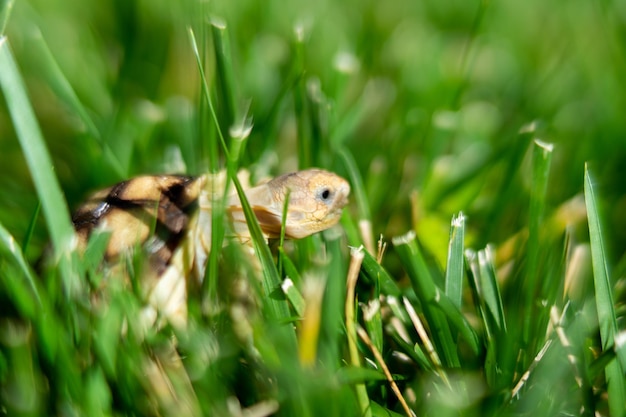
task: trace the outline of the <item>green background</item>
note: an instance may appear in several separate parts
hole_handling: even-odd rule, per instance
[[[202,24],[219,16],[227,25],[233,63],[237,110],[252,117],[254,125],[244,162],[264,164],[272,174],[294,168],[297,142],[292,77],[300,64],[306,81],[317,85],[325,99],[322,108],[325,130],[316,139],[323,143],[342,141],[353,153],[363,176],[374,221],[375,235],[393,236],[411,228],[407,195],[417,189],[429,213],[440,216],[444,224],[460,209],[468,215],[478,243],[501,242],[523,227],[527,217],[528,167],[525,156],[530,145],[518,133],[522,127],[536,121],[538,139],[555,144],[547,201],[551,208],[581,192],[584,162],[589,161],[607,208],[605,220],[613,260],[621,258],[626,240],[624,184],[626,149],[626,53],[623,42],[626,8],[624,2],[578,1],[559,2],[371,1],[314,2],[251,1],[215,2],[203,7],[193,2],[92,2],[48,1],[16,2],[6,28],[54,161],[56,173],[72,208],[91,190],[135,174],[182,170],[170,156],[179,148],[188,172],[200,173],[208,161],[195,148],[205,134],[198,119],[199,81],[187,34],[189,25],[201,31]],[[18,238],[25,229],[36,203],[17,141],[5,110],[0,113],[0,219]],[[40,36],[95,124],[97,130],[122,167],[117,173],[103,157],[98,143],[51,85],[49,63],[38,40]],[[294,48],[296,26],[303,30],[302,58]],[[213,60],[209,49],[207,67],[212,74]],[[342,58],[350,68],[339,69]]]

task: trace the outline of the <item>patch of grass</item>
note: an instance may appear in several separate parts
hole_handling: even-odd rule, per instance
[[[619,7],[575,0],[563,5],[532,1],[510,3],[441,1],[338,2],[166,1],[116,3],[32,0],[27,2],[0,1],[0,210],[0,415],[296,415],[301,416],[388,415],[625,415],[624,351],[625,143],[626,63]],[[144,302],[140,286],[126,286],[107,277],[100,268],[107,236],[95,236],[83,255],[73,249],[69,212],[91,191],[137,173],[182,171],[198,174],[226,169],[241,194],[235,171],[246,167],[256,179],[314,165],[335,171],[351,180],[353,198],[338,228],[298,241],[264,242],[247,207],[257,263],[225,235],[222,206],[212,212],[212,251],[203,287],[188,294],[189,326],[143,327],[140,317]],[[142,259],[127,263],[138,279]],[[48,241],[53,245],[46,262],[39,262]],[[95,289],[106,282],[105,296]]]

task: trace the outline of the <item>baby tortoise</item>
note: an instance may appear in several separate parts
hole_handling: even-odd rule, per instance
[[[106,230],[111,234],[104,257],[113,265],[115,260],[139,246],[148,253],[148,265],[142,276],[142,287],[149,305],[144,311],[147,322],[154,322],[159,313],[174,325],[185,325],[187,312],[186,301],[188,279],[202,280],[211,243],[211,210],[213,202],[225,197],[225,214],[231,235],[244,241],[249,240],[249,233],[240,200],[234,191],[225,192],[227,177],[225,172],[197,177],[175,175],[139,176],[93,194],[75,213],[72,220],[79,236],[79,245],[85,247],[90,235],[96,230]],[[309,169],[279,176],[267,182],[246,189],[245,194],[266,238],[278,237],[284,222],[285,237],[295,239],[302,238],[331,227],[339,221],[343,207],[347,204],[350,188],[348,181],[333,173],[319,169]],[[286,196],[289,195],[286,220],[282,219]]]

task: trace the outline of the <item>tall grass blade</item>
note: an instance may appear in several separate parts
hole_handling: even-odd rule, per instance
[[[0,0],[0,36],[3,36],[5,32],[6,26],[8,23],[14,3],[14,0]]]
[[[294,284],[293,280],[291,278],[287,278],[283,281],[281,286],[282,290],[294,309],[297,316],[299,317],[303,317],[305,312],[306,306],[306,302],[303,296]]]
[[[620,363],[622,369],[626,369],[626,331],[622,331],[616,336],[615,341],[615,348],[616,356]]]
[[[211,250],[208,257],[206,270],[204,279],[202,283],[202,299],[203,311],[208,312],[213,304],[218,300],[218,281],[219,258],[226,231],[223,219],[225,215],[225,195],[215,198],[210,202],[211,206]],[[214,181],[212,174],[208,174],[209,181]],[[225,187],[224,195],[229,188]]]
[[[489,245],[485,249],[478,252],[478,259],[480,271],[480,285],[482,297],[485,304],[486,308],[497,327],[498,332],[506,332],[506,324],[502,301],[495,271],[494,260],[494,256]]]
[[[26,282],[31,292],[30,296],[39,304],[40,302],[40,297],[35,283],[35,279],[22,251],[13,237],[5,228],[1,223],[0,226],[0,253],[6,259],[12,258],[13,261],[17,266],[23,278]]]
[[[600,214],[594,188],[588,166],[585,164],[584,189],[589,228],[592,262],[598,319],[603,350],[611,349],[615,342],[618,329],[613,297],[602,233]],[[626,410],[626,382],[624,378],[624,371],[619,361],[613,360],[605,367],[605,374],[608,386],[608,397],[610,413],[613,416],[626,416]]]
[[[541,282],[542,272],[540,265],[542,251],[544,247],[540,236],[542,227],[549,173],[553,148],[552,144],[535,139],[532,152],[532,185],[530,197],[529,222],[529,230],[527,263],[524,283],[522,285],[522,291],[524,302],[524,308],[527,313],[524,316],[524,327],[523,331],[524,341],[529,342],[531,329],[537,318],[533,307],[536,299],[543,296],[538,293]]]
[[[326,140],[325,142],[328,122],[325,114],[328,102],[322,91],[319,79],[313,78],[306,81],[306,94],[307,106],[309,113],[309,118],[311,133],[311,164],[314,166],[322,166],[326,165],[326,160],[322,160],[322,156],[329,156]]]
[[[343,314],[346,295],[346,284],[345,279],[348,268],[346,260],[343,254],[345,245],[343,235],[334,229],[324,232],[328,260],[326,288],[322,303],[322,318],[319,348],[319,359],[331,372],[342,368],[343,358],[340,341],[336,335],[342,334],[344,329],[344,319]]]
[[[6,37],[0,37],[0,82],[14,126],[40,200],[54,247],[57,253],[67,247],[74,233],[70,219],[69,210],[54,171],[52,162],[27,95],[25,86],[18,69]]]
[[[290,262],[284,250],[284,246],[286,229],[286,222],[290,198],[292,189],[288,189],[285,197],[285,201],[283,205],[281,227],[280,229],[279,242],[278,271],[281,276],[283,276],[283,268],[285,262]],[[300,275],[296,270],[295,266],[292,262],[293,268],[292,273],[296,273],[298,275],[292,275],[292,278],[296,279],[296,283],[301,284]],[[288,275],[291,272],[287,272]]]
[[[212,207],[211,216],[211,250],[209,254],[205,276],[202,285],[202,302],[205,312],[217,300],[218,272],[218,264],[219,250],[216,248],[221,248],[225,232],[223,222],[224,208],[223,199],[211,202]],[[209,136],[208,144],[209,150],[210,172],[216,172],[218,168],[218,148],[217,139],[219,136],[224,152],[228,155],[225,141],[220,128],[214,106],[210,96],[210,91],[195,35],[192,28],[188,28],[188,34],[194,55],[196,60],[197,68],[201,78],[201,96],[205,99],[200,102],[206,104],[209,109],[210,115],[215,124],[216,135]],[[213,181],[213,177],[209,175],[209,181]],[[228,189],[227,185],[224,192]]]
[[[39,198],[41,202],[44,214],[56,256],[61,262],[65,289],[71,293],[80,288],[80,282],[70,271],[69,258],[65,255],[73,240],[74,231],[70,218],[68,207],[55,174],[51,158],[48,152],[37,121],[27,95],[25,86],[18,69],[6,37],[0,37],[0,87],[4,94],[8,109]]]
[[[261,263],[263,275],[263,284],[264,294],[270,308],[270,317],[276,320],[287,320],[290,316],[286,300],[277,300],[271,296],[276,290],[280,291],[281,280],[270,250],[264,238],[258,222],[247,199],[243,188],[235,172],[235,162],[231,159],[210,94],[210,90],[207,82],[193,30],[189,27],[188,31],[200,74],[201,74],[203,94],[208,105],[214,122],[216,126],[222,147],[222,151],[226,156],[228,162],[227,167],[229,177],[234,185],[241,203],[245,218],[249,229],[256,253]],[[290,340],[295,344],[295,335],[292,330]]]
[[[475,307],[480,315],[486,333],[486,337],[488,341],[492,339],[495,332],[492,321],[489,319],[486,306],[482,296],[481,281],[480,274],[481,276],[481,271],[478,259],[478,253],[472,249],[467,249],[465,252],[466,262],[468,271],[470,287]]]
[[[460,366],[456,345],[449,326],[444,314],[436,305],[436,299],[441,295],[434,281],[416,242],[416,237],[414,231],[399,237],[394,237],[392,241],[412,284],[413,288],[421,303],[436,347],[446,366],[455,367]]]
[[[250,231],[256,254],[261,262],[263,274],[263,284],[264,294],[269,300],[271,317],[276,320],[287,320],[290,316],[286,300],[276,299],[270,296],[276,291],[280,289],[281,281],[279,274],[269,247],[266,242],[257,219],[247,199],[243,188],[237,176],[233,175],[231,178],[234,184],[241,202],[244,215]]]
[[[202,101],[208,105],[211,118],[214,122],[221,145],[227,159],[229,159],[228,148],[224,138],[223,132],[220,126],[217,114],[211,98],[209,84],[206,78],[204,67],[194,32],[192,28],[188,28],[188,33],[193,52],[201,79],[201,84],[202,96],[206,99]],[[217,153],[218,151],[216,143],[211,143],[209,150],[210,152],[209,159],[216,162],[215,166],[210,166],[211,170],[216,171],[217,169]]]
[[[221,169],[220,162],[219,146],[218,141],[223,139],[222,133],[219,129],[220,127],[215,125],[214,121],[218,119],[212,102],[204,98],[210,94],[209,86],[206,77],[206,72],[204,69],[204,63],[208,61],[209,40],[210,24],[205,21],[204,16],[207,15],[206,11],[207,7],[203,2],[200,6],[199,14],[203,17],[199,23],[200,46],[198,46],[195,34],[192,28],[188,27],[188,33],[193,52],[200,77],[200,92],[197,105],[199,117],[198,124],[198,129],[201,140],[196,145],[200,151],[200,162],[208,161],[208,168],[209,172],[216,173]]]
[[[399,297],[403,294],[400,288],[386,270],[376,260],[368,251],[363,251],[364,257],[362,263],[362,269],[361,271],[370,282],[378,286],[381,293],[387,295]]]
[[[359,218],[369,220],[371,219],[371,214],[368,201],[360,172],[355,161],[354,157],[346,147],[341,147],[337,149],[338,154],[344,162],[344,165],[348,171],[348,176],[352,185],[357,207],[359,214]]]
[[[312,154],[311,121],[309,117],[306,83],[304,56],[304,42],[305,30],[302,25],[296,25],[294,32],[295,37],[293,47],[294,57],[293,61],[294,69],[294,73],[299,75],[293,91],[295,114],[297,126],[298,144],[297,143],[299,170],[312,166],[313,161]]]
[[[368,200],[366,195],[362,177],[353,156],[348,149],[344,147],[337,148],[338,155],[343,161],[345,166],[348,171],[348,176],[352,185],[352,190],[354,194],[359,215],[358,228],[363,243],[368,252],[373,253],[375,249],[371,223],[371,214]]]
[[[375,292],[371,300],[366,304],[362,306],[362,309],[364,324],[367,331],[370,336],[371,342],[378,351],[382,351],[384,342],[383,327],[383,321],[381,311],[381,305],[379,299],[379,294]]]
[[[218,101],[220,110],[224,115],[221,125],[231,128],[238,118],[236,86],[227,29],[226,23],[214,17],[210,22],[215,56],[216,72],[217,80],[216,87],[218,94]]]
[[[467,261],[470,286],[475,305],[480,315],[486,335],[484,343],[486,348],[484,367],[487,380],[490,386],[498,386],[498,380],[502,378],[501,364],[498,357],[498,352],[502,346],[506,346],[505,339],[506,325],[499,288],[495,274],[495,270],[489,248],[477,252],[467,249],[465,255]]]
[[[357,319],[355,310],[356,300],[355,290],[360,268],[363,258],[363,247],[351,249],[351,262],[349,268],[346,287],[345,316],[345,321],[349,355],[349,363],[356,368],[361,368],[361,361],[357,345]],[[370,401],[364,384],[357,384],[355,388],[357,399],[360,409],[360,415],[367,417],[371,417]]]
[[[31,241],[41,209],[41,202],[38,201],[34,211],[29,222],[28,229],[27,229],[21,245],[22,252],[26,253],[29,245]]]
[[[459,309],[461,308],[462,290],[462,285],[464,274],[464,256],[463,252],[464,248],[465,218],[461,211],[457,216],[453,216],[451,223],[450,237],[448,249],[448,255],[445,279],[445,293],[455,306]]]
[[[322,308],[325,289],[328,277],[322,274],[312,273],[307,275],[303,289],[303,295],[300,294],[290,279],[284,279],[283,288],[289,287],[284,291],[301,320],[298,327],[298,346],[300,363],[307,368],[311,368],[315,366],[319,355],[318,349],[321,341],[320,337],[322,326],[322,317],[323,313]]]

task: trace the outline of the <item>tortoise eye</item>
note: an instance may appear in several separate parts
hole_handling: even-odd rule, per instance
[[[330,189],[328,188],[323,188],[322,190],[321,188],[319,195],[321,199],[325,201],[329,199],[331,197],[332,193]]]

